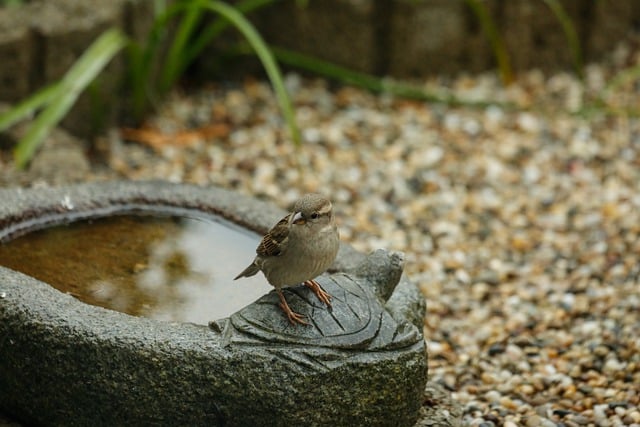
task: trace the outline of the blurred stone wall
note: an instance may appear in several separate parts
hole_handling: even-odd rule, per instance
[[[268,42],[305,53],[368,73],[401,77],[419,77],[436,73],[477,72],[496,67],[494,55],[478,20],[464,0],[309,0],[304,7],[294,0],[283,0],[254,14],[251,18]],[[34,0],[23,7],[0,9],[0,102],[12,103],[60,77],[95,38],[108,27],[119,26],[132,37],[140,39],[146,35],[153,19],[153,2],[149,0]],[[560,23],[543,0],[482,0],[505,42],[515,71],[537,67],[546,70],[569,69],[572,64],[572,56]],[[585,60],[598,60],[631,32],[640,28],[640,0],[559,0],[577,29]],[[83,96],[63,125],[75,133],[86,135],[96,126],[93,119],[96,109],[108,117],[113,108],[113,94],[124,72],[124,63],[122,54],[100,78],[100,83]]]
[[[279,6],[262,11],[256,22],[266,39],[274,44],[308,53],[364,72],[401,77],[418,77],[436,73],[475,72],[494,68],[496,64],[491,47],[476,16],[463,0],[310,0],[304,8],[291,1],[282,2]],[[515,70],[538,68],[545,70],[569,69],[572,65],[572,57],[561,24],[543,0],[481,0],[506,43],[510,59]],[[640,31],[640,0],[558,0],[575,26],[585,60],[596,60],[609,51],[632,31]]]

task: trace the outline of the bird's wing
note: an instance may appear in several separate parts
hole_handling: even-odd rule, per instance
[[[279,256],[282,250],[282,246],[287,240],[289,233],[289,226],[290,214],[282,219],[264,236],[256,250],[257,254],[261,256]]]

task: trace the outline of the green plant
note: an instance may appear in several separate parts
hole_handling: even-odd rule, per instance
[[[583,77],[583,69],[582,52],[576,29],[570,17],[562,5],[558,0],[541,0],[547,5],[561,25],[573,58],[574,69],[577,75],[582,79]]]
[[[43,109],[14,150],[15,161],[19,167],[24,167],[31,158],[50,130],[66,115],[81,93],[93,80],[100,73],[104,67],[126,43],[126,38],[120,30],[113,29],[105,32],[92,44],[74,64],[61,80],[42,89],[4,114],[0,115],[0,130],[6,129],[20,120],[34,114],[37,110]]]
[[[488,40],[495,56],[502,82],[506,84],[512,83],[514,79],[510,60],[504,40],[498,31],[494,21],[490,15],[486,5],[480,0],[465,0],[465,2],[472,11],[480,23],[484,33]]]
[[[511,83],[514,79],[509,56],[503,37],[500,34],[494,21],[491,16],[487,7],[482,0],[465,0],[466,4],[473,12],[490,44],[494,54],[502,81],[506,84]],[[575,72],[581,79],[583,75],[582,51],[576,29],[571,18],[558,0],[542,0],[551,11],[560,24],[565,35],[572,56],[572,60]]]
[[[119,30],[109,30],[96,40],[78,60],[61,80],[42,89],[0,116],[0,131],[27,117],[38,114],[24,138],[16,145],[15,156],[17,164],[22,167],[28,162],[46,135],[65,115],[79,96],[118,52],[125,47],[128,54],[128,70],[127,89],[131,95],[131,111],[139,120],[154,100],[165,95],[206,47],[227,28],[235,27],[247,41],[238,45],[236,53],[257,55],[272,83],[275,94],[293,139],[297,144],[301,140],[292,105],[283,83],[282,76],[274,56],[282,63],[376,92],[393,94],[400,97],[430,102],[479,107],[498,104],[508,109],[512,106],[493,102],[470,102],[455,97],[448,93],[432,93],[417,85],[354,71],[326,61],[278,47],[268,46],[244,15],[278,1],[276,0],[240,0],[232,7],[223,1],[207,0],[180,0],[173,2],[154,0],[157,13],[149,35],[142,43],[127,39]],[[492,48],[503,83],[509,84],[514,78],[506,45],[485,3],[481,0],[465,0],[466,5],[472,10]],[[542,0],[550,9],[561,25],[571,51],[576,72],[582,76],[582,54],[575,26],[558,0]],[[607,93],[623,80],[637,78],[637,68],[621,75],[607,89]],[[211,14],[218,16],[216,20],[205,25],[205,18]],[[301,7],[307,6],[308,0],[294,0]],[[602,96],[599,105],[593,108],[606,108]],[[3,5],[18,2],[22,0],[4,0]]]
[[[458,98],[448,93],[440,94],[427,91],[423,87],[413,84],[388,78],[382,78],[370,74],[354,71],[330,62],[279,47],[271,46],[271,50],[277,59],[282,63],[339,81],[344,84],[356,86],[377,93],[391,94],[399,97],[421,101],[446,104],[453,106],[484,107],[491,105],[499,105],[505,108],[510,108],[510,105],[484,101],[470,101]],[[249,53],[249,48],[244,48],[245,53]]]
[[[18,6],[23,4],[25,2],[22,0],[0,0],[0,7],[13,7]]]
[[[205,48],[231,24],[240,30],[243,34],[254,33],[253,27],[246,22],[239,16],[220,2],[206,4],[196,1],[186,2],[186,11],[168,54],[159,89],[164,90],[169,89],[186,69],[201,53]],[[234,6],[238,13],[244,15],[275,2],[277,0],[244,0]],[[197,34],[197,27],[201,23],[203,16],[207,9],[218,13],[222,16],[211,24],[206,26],[201,32]],[[253,43],[257,51],[262,51],[263,47]]]
[[[184,0],[161,9],[157,15],[149,36],[143,45],[133,42],[129,48],[130,74],[130,84],[134,116],[139,118],[145,111],[149,102],[164,95],[172,87],[189,66],[216,37],[232,24],[244,34],[251,34],[253,40],[252,44],[254,54],[268,50],[251,24],[245,19],[243,15],[270,4],[278,0],[244,0],[239,2],[232,8],[220,1],[195,0]],[[169,28],[175,18],[180,18],[165,55],[161,56],[164,51],[161,47],[170,34]],[[204,18],[210,11],[221,15],[212,23],[200,28]],[[276,95],[281,99],[282,94],[276,91]]]
[[[151,33],[144,46],[129,40],[120,30],[111,29],[101,35],[74,64],[61,80],[40,90],[0,116],[0,131],[4,130],[21,120],[40,112],[25,135],[18,143],[14,153],[17,165],[22,168],[26,165],[51,129],[64,117],[80,95],[117,53],[126,46],[129,54],[130,87],[133,93],[134,111],[142,112],[149,100],[166,92],[206,44],[230,24],[240,31],[262,63],[273,85],[275,93],[295,143],[300,143],[301,137],[295,119],[293,107],[285,88],[280,70],[268,48],[256,30],[239,10],[221,1],[205,0],[183,0],[163,9],[156,17]],[[152,65],[161,50],[161,41],[166,34],[170,19],[182,15],[182,19],[161,69],[161,73],[156,75]],[[204,13],[214,13],[223,18],[209,26],[190,49],[185,49]],[[238,7],[246,11],[254,9],[270,2],[265,0],[244,0]]]
[[[610,115],[632,117],[636,118],[640,117],[640,108],[634,95],[634,90],[629,87],[635,85],[640,85],[640,65],[636,65],[629,68],[622,69],[612,76],[606,85],[584,109],[578,113],[587,117],[594,114],[605,114]]]

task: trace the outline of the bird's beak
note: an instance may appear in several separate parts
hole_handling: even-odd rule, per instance
[[[292,218],[291,222],[294,224],[298,225],[302,225],[306,222],[301,213],[302,212],[295,212]]]

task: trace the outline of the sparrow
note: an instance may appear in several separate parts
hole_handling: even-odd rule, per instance
[[[279,221],[262,239],[256,250],[257,255],[251,264],[233,279],[252,276],[261,270],[267,280],[277,291],[280,301],[279,305],[286,315],[291,324],[308,324],[304,316],[291,310],[285,298],[282,289],[300,284],[304,284],[311,289],[321,302],[331,307],[331,296],[313,279],[328,269],[336,257],[339,246],[339,234],[334,219],[331,202],[326,198],[318,194],[307,194],[295,202],[293,211]]]

